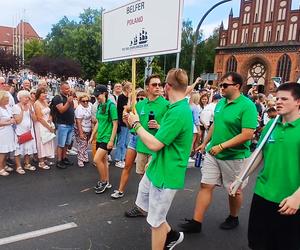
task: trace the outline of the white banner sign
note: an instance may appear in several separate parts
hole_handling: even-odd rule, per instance
[[[181,34],[182,20],[183,0],[139,0],[110,11],[104,12],[102,18],[102,61],[104,62],[120,60],[134,58],[150,56],[180,52],[181,48]]]

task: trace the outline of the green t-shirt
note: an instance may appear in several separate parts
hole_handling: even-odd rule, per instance
[[[140,121],[141,124],[144,129],[153,135],[155,135],[157,131],[157,129],[149,129],[148,126],[149,118],[149,114],[151,111],[154,112],[156,122],[157,121],[159,125],[164,115],[168,109],[169,102],[165,99],[163,97],[159,96],[158,98],[153,101],[149,101],[148,97],[142,101],[138,102],[136,106],[137,114],[139,115]],[[137,142],[137,144],[136,151],[140,153],[149,154],[153,154],[153,153],[138,137]]]
[[[155,136],[159,141],[165,145],[162,149],[152,154],[152,159],[147,169],[146,173],[153,185],[159,188],[180,189],[184,188],[184,182],[186,170],[190,153],[193,135],[193,124],[192,113],[186,98],[170,105],[161,122],[160,128]]]
[[[95,141],[100,142],[109,143],[112,132],[113,126],[113,122],[111,121],[118,120],[118,117],[116,105],[110,100],[108,100],[106,104],[99,104],[97,110],[96,114],[96,118],[98,121],[97,140]],[[102,109],[103,105],[107,105],[104,113],[102,113]]]
[[[256,129],[258,122],[258,116],[256,108],[254,103],[248,98],[241,94],[239,97],[230,103],[228,103],[226,98],[221,99],[216,106],[214,113],[214,128],[211,140],[207,147],[206,151],[210,151],[211,148],[233,138],[242,132],[242,128]],[[250,156],[250,141],[248,141],[243,144],[231,148],[227,148],[215,156],[217,159],[224,160],[244,159]]]
[[[293,194],[300,186],[300,118],[294,121],[283,124],[280,119],[277,123],[276,126],[272,132],[263,148],[263,160],[264,166],[257,178],[255,189],[256,194],[271,202],[280,203],[285,198]],[[271,120],[266,126],[262,132],[260,140],[261,141],[274,120]]]

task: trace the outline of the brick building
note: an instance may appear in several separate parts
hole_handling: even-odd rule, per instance
[[[291,10],[292,0],[241,0],[240,9],[240,13],[238,17],[234,17],[231,9],[229,16],[228,29],[224,30],[223,21],[220,28],[220,34],[219,47],[216,48],[215,67],[215,71],[219,77],[227,71],[235,71],[242,74],[248,86],[255,82],[260,86],[261,91],[269,92],[274,86],[271,77],[282,77],[282,82],[289,81],[297,81],[300,76],[300,16],[300,10]]]
[[[19,46],[22,41],[22,37],[24,36],[24,41],[26,42],[27,40],[34,39],[41,39],[37,33],[33,28],[28,22],[22,22],[22,21],[16,26],[18,27],[12,27],[0,26],[0,49],[3,49],[7,51],[13,51],[13,49]]]

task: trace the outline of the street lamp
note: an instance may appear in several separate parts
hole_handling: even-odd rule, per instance
[[[217,3],[208,10],[204,15],[200,21],[197,27],[194,37],[193,45],[192,56],[191,64],[190,77],[190,84],[192,84],[194,79],[194,74],[195,62],[196,52],[197,44],[197,40],[199,35],[199,31],[202,24],[205,19],[210,12],[218,6],[224,3],[231,1],[232,0],[223,0]]]

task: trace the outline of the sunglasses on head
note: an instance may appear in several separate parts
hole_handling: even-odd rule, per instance
[[[218,85],[220,86],[218,87],[226,89],[227,87],[237,85],[236,83],[230,84],[226,83],[222,83]]]

